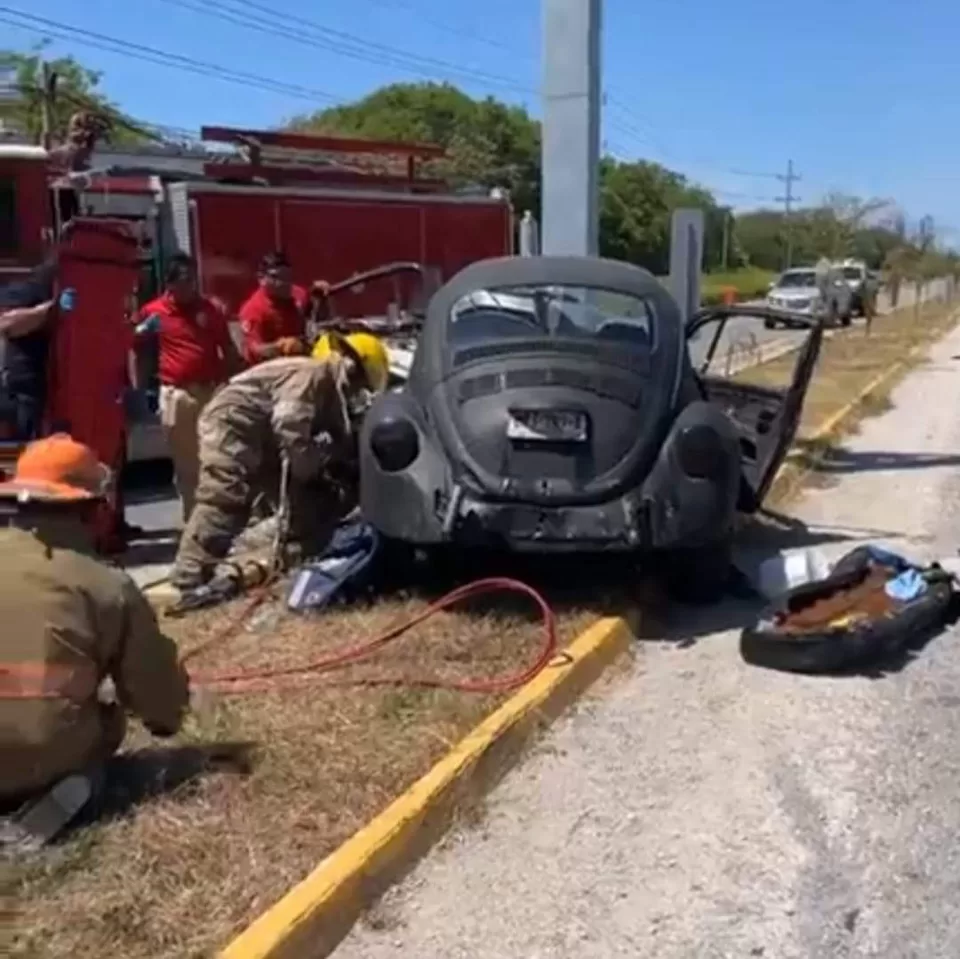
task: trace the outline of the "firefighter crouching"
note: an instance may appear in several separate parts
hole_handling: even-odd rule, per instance
[[[96,559],[89,519],[111,483],[110,471],[97,461],[92,451],[63,433],[30,443],[20,456],[13,479],[0,484],[0,507],[5,525],[0,530],[0,619],[3,637],[0,682],[0,812],[5,816],[32,809],[26,816],[47,840],[62,828],[96,792],[106,763],[125,737],[125,709],[137,715],[154,735],[171,736],[178,731],[189,704],[188,681],[178,662],[175,644],[160,631],[153,609],[127,574]],[[114,686],[113,702],[107,702],[100,687],[109,678]]]
[[[384,390],[388,380],[388,358],[384,345],[372,334],[358,333],[345,336],[329,333],[319,340],[311,357],[288,357],[265,361],[231,378],[205,409],[199,422],[200,472],[195,509],[182,536],[170,581],[183,593],[207,583],[249,521],[257,494],[276,493],[284,463],[289,474],[285,507],[287,543],[284,559],[288,562],[321,552],[344,512],[331,477],[341,463],[354,457],[355,421],[368,404],[370,394]]]

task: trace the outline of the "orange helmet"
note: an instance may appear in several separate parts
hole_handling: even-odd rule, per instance
[[[17,462],[13,479],[0,483],[0,498],[15,498],[22,502],[34,501],[49,502],[80,502],[102,497],[108,491],[112,478],[110,469],[98,461],[93,450],[62,433],[32,442],[25,447]]]

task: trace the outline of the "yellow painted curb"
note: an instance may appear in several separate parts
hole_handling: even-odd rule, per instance
[[[599,620],[582,633],[538,675],[472,731],[413,786],[318,865],[316,869],[221,951],[219,959],[320,959],[329,955],[372,901],[414,865],[446,830],[459,799],[488,791],[504,773],[533,734],[550,723],[601,675],[606,666],[629,648],[633,634],[625,618],[611,617]]]

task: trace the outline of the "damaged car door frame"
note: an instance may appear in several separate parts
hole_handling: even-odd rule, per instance
[[[688,341],[710,324],[716,323],[716,329],[697,374],[707,397],[722,408],[741,431],[740,439],[745,486],[737,507],[744,512],[753,512],[759,508],[776,478],[776,474],[796,436],[804,402],[822,346],[825,327],[823,318],[812,318],[762,306],[724,306],[706,307],[696,313],[688,323],[686,330]],[[779,389],[710,375],[709,370],[727,325],[733,317],[751,317],[763,322],[772,316],[781,321],[788,321],[795,330],[807,330],[809,335],[797,354],[792,377],[788,385]],[[751,421],[747,413],[755,413]]]

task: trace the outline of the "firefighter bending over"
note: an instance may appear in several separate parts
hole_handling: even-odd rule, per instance
[[[200,473],[195,510],[182,536],[171,580],[183,592],[207,583],[250,519],[256,495],[276,491],[284,460],[290,473],[286,507],[289,543],[287,559],[320,553],[343,513],[330,474],[341,460],[354,458],[354,421],[373,393],[384,390],[388,379],[388,360],[385,346],[372,334],[358,333],[344,337],[330,333],[321,339],[311,357],[289,357],[265,361],[233,377],[204,410],[199,425]]]
[[[0,529],[0,620],[3,624],[3,661],[0,672],[0,813],[31,823],[42,832],[16,838],[45,841],[61,829],[97,791],[105,765],[125,737],[125,709],[137,714],[154,735],[169,736],[177,733],[189,702],[187,678],[179,665],[174,643],[161,633],[154,612],[133,581],[125,573],[96,559],[89,521],[110,484],[110,471],[97,461],[92,451],[63,433],[30,443],[19,458],[13,480],[0,484],[0,506],[9,525]],[[109,677],[115,690],[114,702],[102,701],[101,684]]]

